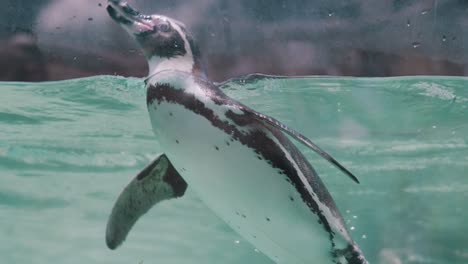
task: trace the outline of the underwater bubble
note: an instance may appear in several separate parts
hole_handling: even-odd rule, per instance
[[[356,227],[352,226],[351,225],[350,230],[355,230],[355,228]]]
[[[237,240],[233,242],[235,242],[235,244],[239,244],[240,242],[241,241]]]
[[[419,42],[412,42],[412,44],[413,48],[417,48],[422,44]]]

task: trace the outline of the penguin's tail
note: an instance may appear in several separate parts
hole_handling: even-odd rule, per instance
[[[354,244],[349,244],[346,248],[342,249],[337,249],[332,252],[332,253],[335,258],[336,259],[340,261],[336,263],[357,264],[369,264],[369,263],[364,256],[361,250],[358,246],[357,244],[353,243]]]

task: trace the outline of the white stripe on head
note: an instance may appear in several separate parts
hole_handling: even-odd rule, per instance
[[[148,60],[149,70],[148,79],[148,83],[152,83],[153,76],[159,72],[166,71],[177,71],[189,73],[191,74],[195,63],[193,53],[185,32],[182,28],[183,23],[167,17],[161,16],[157,16],[169,22],[173,28],[177,31],[182,38],[184,42],[184,46],[186,51],[186,54],[182,56],[178,56],[171,58],[162,58],[158,56],[153,56]]]

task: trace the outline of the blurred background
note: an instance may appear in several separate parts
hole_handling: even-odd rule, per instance
[[[286,75],[398,76],[403,75],[444,75],[461,76],[468,75],[467,59],[468,55],[468,0],[382,0],[376,1],[354,0],[278,1],[256,0],[198,0],[194,1],[172,0],[128,0],[130,4],[144,13],[157,13],[171,16],[184,22],[199,42],[210,78],[217,81],[253,72]],[[35,81],[58,80],[104,74],[142,77],[147,74],[146,61],[136,46],[123,30],[107,16],[105,0],[1,0],[0,14],[0,81]]]

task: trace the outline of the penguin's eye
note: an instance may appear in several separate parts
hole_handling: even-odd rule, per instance
[[[164,23],[159,25],[159,29],[163,32],[169,32],[170,30],[170,26],[167,24]]]

